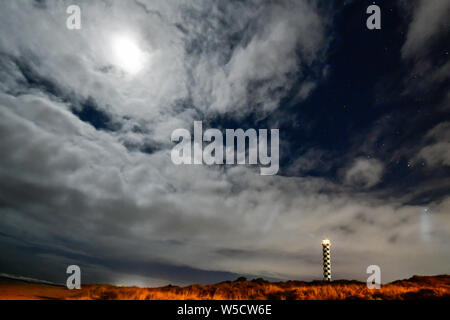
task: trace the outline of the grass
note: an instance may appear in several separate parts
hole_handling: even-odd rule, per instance
[[[450,276],[446,275],[439,276],[415,276],[406,280],[397,281],[384,285],[378,290],[369,290],[364,282],[341,280],[328,283],[320,281],[307,282],[299,281],[275,282],[268,282],[261,279],[249,281],[241,278],[233,282],[229,281],[211,285],[192,285],[184,287],[172,286],[157,288],[117,287],[109,285],[84,285],[81,290],[69,290],[64,287],[13,281],[0,282],[0,299],[60,299],[83,300],[215,300],[336,300],[353,299],[376,300],[445,299],[450,299]]]
[[[369,290],[365,283],[344,280],[327,283],[319,281],[309,282],[294,281],[270,283],[262,280],[254,281],[243,281],[225,282],[213,285],[193,285],[185,287],[170,286],[159,288],[119,287],[95,285],[88,286],[80,292],[76,298],[83,299],[97,299],[152,300],[334,300],[353,299],[376,300],[397,300],[450,298],[450,276],[424,277],[415,276],[411,279],[399,281],[382,286],[379,290]]]

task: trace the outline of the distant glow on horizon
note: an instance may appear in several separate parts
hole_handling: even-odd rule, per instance
[[[112,43],[112,48],[114,59],[115,64],[126,72],[133,75],[138,73],[144,68],[145,64],[145,52],[142,51],[138,45],[137,41],[130,36],[121,35],[113,38]]]

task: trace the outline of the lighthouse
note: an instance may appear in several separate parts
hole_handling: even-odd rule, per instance
[[[329,239],[324,239],[323,241],[322,239],[323,255],[323,280],[329,282],[331,281],[331,264],[330,249],[331,243]]]

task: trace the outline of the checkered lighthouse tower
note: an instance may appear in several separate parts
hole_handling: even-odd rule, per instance
[[[323,280],[326,281],[330,282],[331,280],[331,265],[330,248],[331,244],[330,240],[326,239],[324,239],[323,241],[322,239],[323,255]]]

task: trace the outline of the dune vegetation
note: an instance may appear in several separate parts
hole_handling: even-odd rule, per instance
[[[384,285],[379,289],[369,290],[364,282],[340,280],[329,283],[319,281],[305,282],[301,281],[269,282],[262,279],[256,279],[249,281],[244,278],[240,278],[235,281],[228,281],[211,285],[192,285],[184,287],[168,286],[157,288],[119,287],[108,285],[84,285],[81,290],[69,290],[64,287],[13,281],[1,281],[0,286],[0,299],[42,299],[123,300],[329,300],[358,299],[373,300],[450,299],[450,276],[445,274],[440,276],[415,276],[409,279],[397,281]]]

